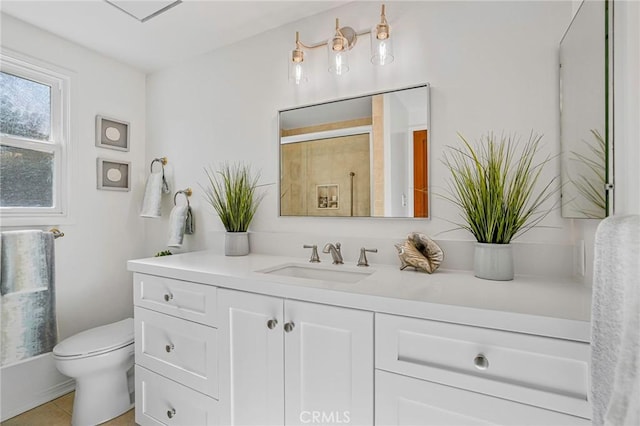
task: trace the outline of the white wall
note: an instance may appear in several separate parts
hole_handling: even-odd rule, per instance
[[[59,335],[63,338],[89,328],[132,316],[132,282],[130,273],[125,270],[128,259],[146,256],[142,220],[138,216],[139,201],[142,195],[142,179],[147,166],[145,162],[145,74],[3,14],[1,18],[1,41],[3,47],[68,70],[72,73],[71,90],[71,127],[73,166],[72,170],[72,188],[71,223],[57,224],[65,234],[64,238],[56,240],[56,292]],[[130,121],[131,151],[127,153],[95,147],[95,116],[101,114]],[[96,189],[96,157],[130,161],[133,169],[132,192],[100,191]],[[32,395],[19,396],[9,390],[18,388],[3,379],[17,376],[4,374],[2,382],[3,416],[12,408],[5,398],[25,403]],[[40,392],[50,384],[38,384]],[[33,380],[25,376],[21,377],[26,382]],[[26,366],[26,374],[34,370]]]
[[[126,260],[145,254],[144,247],[143,219],[139,218],[138,213],[143,187],[143,176],[148,166],[145,161],[145,74],[3,14],[2,16],[2,46],[43,61],[71,70],[74,74],[71,103],[72,113],[72,148],[74,159],[72,198],[72,223],[60,226],[66,237],[56,240],[56,274],[57,302],[60,336],[64,338],[79,331],[132,315],[131,275],[126,271]],[[132,192],[103,191],[96,189],[96,160],[100,157],[132,162]],[[95,118],[98,113],[130,122],[130,153],[95,147]]]
[[[427,82],[431,83],[431,189],[441,193],[447,172],[440,161],[444,146],[457,143],[456,132],[461,132],[473,141],[489,130],[520,133],[525,139],[532,130],[543,133],[548,152],[554,155],[559,152],[558,81],[557,45],[570,20],[572,7],[570,2],[391,2],[386,12],[393,29],[395,61],[387,67],[377,68],[369,64],[369,38],[361,37],[350,59],[351,72],[339,79],[326,72],[326,52],[322,49],[306,52],[307,61],[315,64],[311,82],[305,86],[297,88],[287,82],[287,58],[294,46],[294,32],[300,29],[302,42],[311,43],[327,38],[336,19],[357,29],[368,28],[379,18],[379,5],[367,2],[354,2],[327,13],[318,15],[210,53],[149,76],[147,82],[147,160],[160,155],[168,155],[177,187],[193,186],[195,190],[192,204],[196,210],[197,235],[189,236],[183,250],[222,247],[221,224],[203,200],[198,183],[204,182],[203,166],[225,160],[245,160],[262,169],[263,181],[276,183],[278,172],[277,111],[283,108]],[[272,185],[251,227],[259,240],[261,233],[268,233],[268,239],[253,247],[272,252],[281,252],[291,240],[296,246],[288,246],[289,254],[305,256],[299,241],[319,244],[338,238],[359,244],[373,234],[382,239],[401,239],[409,231],[422,231],[441,239],[472,240],[471,236],[461,231],[439,234],[453,226],[446,220],[455,220],[457,211],[445,201],[433,196],[431,220],[286,218],[277,216],[277,188]],[[542,227],[523,236],[519,241],[561,245],[572,242],[573,235],[568,222],[556,211],[549,216]],[[166,218],[148,225],[147,251],[163,250],[166,240]],[[345,246],[345,258],[357,258],[358,247]],[[553,162],[546,172],[547,177],[559,175],[559,163]],[[381,241],[389,257],[393,261],[393,246]]]
[[[405,217],[409,214],[406,202],[403,206],[403,200],[407,200],[409,189],[413,190],[413,184],[409,184],[408,179],[408,174],[403,172],[409,169],[408,157],[409,145],[409,136],[408,134],[409,122],[408,112],[404,106],[394,94],[384,96],[385,120],[386,118],[384,131],[386,135],[385,142],[389,147],[385,147],[385,158],[384,167],[389,171],[385,171],[385,181],[389,181],[389,192],[385,194],[385,203],[388,203],[390,207],[387,213],[396,217]],[[413,163],[410,168],[413,169]],[[395,174],[390,173],[393,170]],[[386,179],[387,175],[390,179]]]

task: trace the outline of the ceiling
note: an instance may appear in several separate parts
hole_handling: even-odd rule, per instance
[[[260,33],[342,5],[348,1],[242,1],[184,0],[179,4],[143,23],[103,0],[62,1],[58,0],[39,1],[1,0],[0,11],[64,38],[130,65],[146,73],[169,67],[174,63],[233,43]],[[126,0],[117,3],[145,3],[149,2]]]

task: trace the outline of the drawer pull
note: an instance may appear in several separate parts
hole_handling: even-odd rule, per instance
[[[476,368],[480,370],[484,370],[488,369],[489,365],[489,362],[487,358],[482,354],[478,354],[474,359],[474,364]]]
[[[173,350],[174,350],[175,347],[173,343],[167,344],[165,348],[167,353],[169,353]]]
[[[169,302],[169,301],[173,300],[173,294],[169,293],[165,293],[164,296],[164,298],[165,302]]]
[[[167,411],[167,417],[170,419],[174,417],[176,413],[176,412],[175,408],[173,408]]]
[[[267,326],[269,329],[273,329],[277,326],[278,322],[276,319],[269,319],[267,322]]]
[[[284,327],[284,331],[288,333],[292,331],[294,329],[295,325],[293,322],[287,322],[289,323],[285,323]]]

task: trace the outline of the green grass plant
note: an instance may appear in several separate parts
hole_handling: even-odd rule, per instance
[[[527,142],[520,148],[518,139],[513,136],[502,136],[498,139],[493,133],[489,133],[481,138],[477,147],[472,146],[462,135],[457,134],[463,143],[463,147],[448,146],[442,161],[451,173],[445,198],[460,208],[463,222],[455,225],[471,232],[479,243],[508,244],[514,238],[539,224],[554,207],[545,207],[552,196],[558,192],[557,177],[553,178],[538,189],[543,167],[551,161],[551,155],[538,160],[542,136],[531,133]]]
[[[260,173],[253,174],[250,166],[243,163],[230,164],[224,162],[217,171],[210,167],[204,169],[208,179],[208,184],[203,188],[206,200],[214,208],[227,232],[246,232],[265,194],[258,191]]]
[[[596,129],[589,130],[595,139],[595,143],[584,141],[581,146],[586,147],[585,153],[571,151],[571,155],[570,160],[575,163],[576,169],[583,171],[574,177],[571,177],[571,181],[581,196],[576,200],[570,200],[576,205],[576,209],[587,218],[605,218],[607,205],[605,188],[606,178],[606,142],[600,133]]]

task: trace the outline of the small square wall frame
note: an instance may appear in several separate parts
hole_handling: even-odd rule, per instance
[[[97,158],[97,189],[102,190],[125,191],[130,191],[131,175],[131,163],[120,161],[101,158]]]
[[[130,132],[129,130],[130,124],[127,122],[99,115],[96,118],[96,146],[98,147],[112,149],[122,151],[130,151]]]

